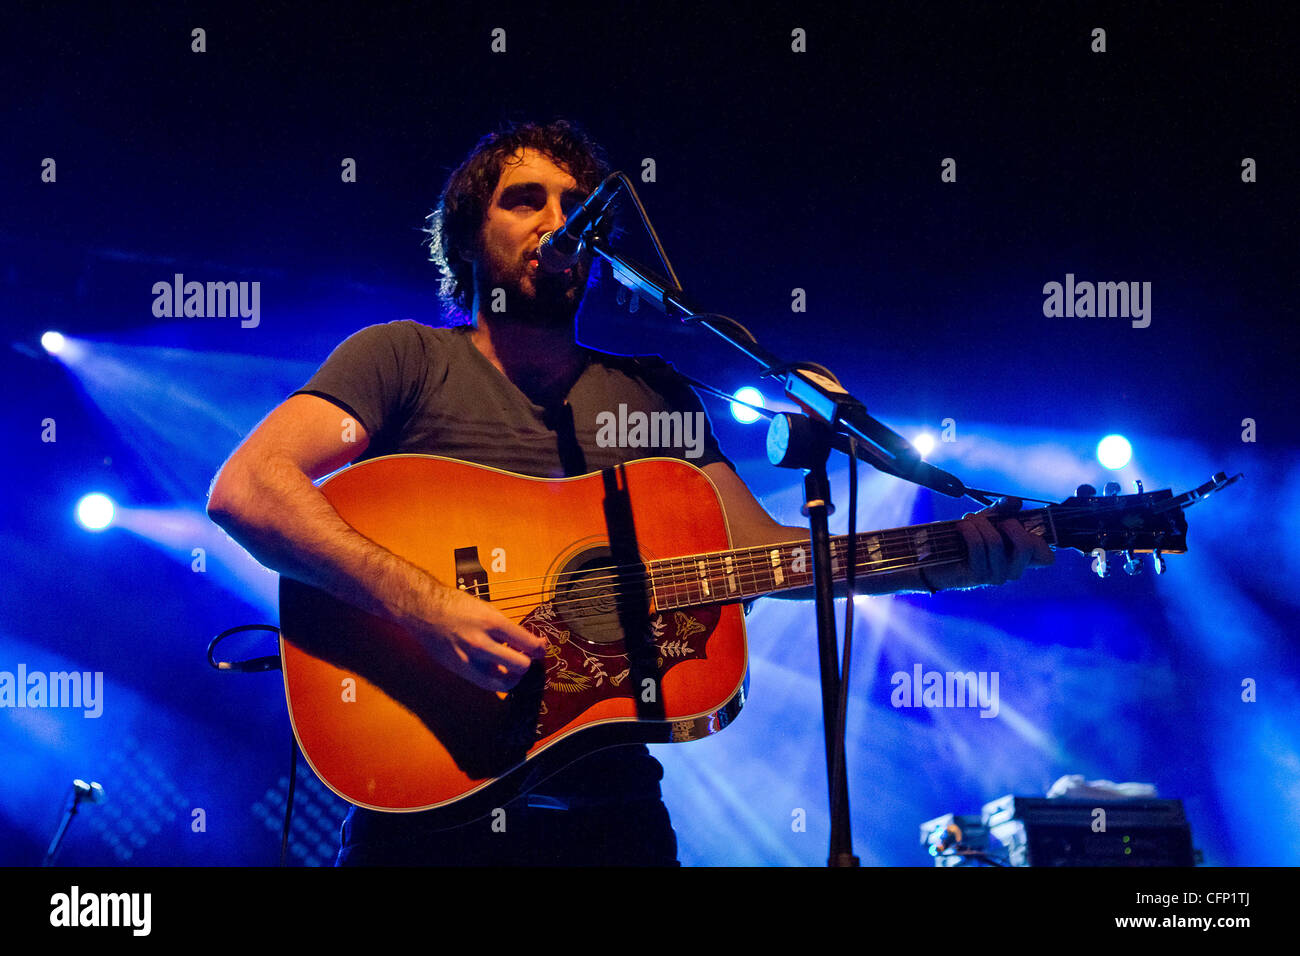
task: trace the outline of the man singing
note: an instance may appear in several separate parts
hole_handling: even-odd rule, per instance
[[[402,626],[445,668],[486,690],[508,691],[545,652],[545,642],[480,600],[384,549],[347,526],[312,482],[346,464],[394,453],[434,454],[543,478],[587,474],[645,454],[597,441],[597,415],[627,406],[630,411],[703,413],[698,398],[665,363],[595,352],[576,343],[575,324],[592,263],[584,256],[568,271],[552,274],[539,269],[539,244],[609,173],[600,149],[574,124],[559,122],[516,124],[484,137],[450,177],[431,220],[431,255],[443,272],[442,294],[450,313],[467,312],[469,324],[440,329],[405,320],[362,329],[338,346],[308,383],[267,416],[231,456],[216,478],[207,509],[210,516],[264,565]],[[508,805],[508,832],[494,833],[487,820],[436,832],[417,814],[388,814],[353,808],[344,824],[338,864],[674,864],[677,842],[660,795],[661,768],[643,745],[606,749],[583,758]],[[863,582],[866,591],[926,590],[1003,583],[1031,565],[1052,563],[1051,549],[1016,520],[970,516],[959,524],[969,552],[965,564],[931,567],[924,582],[914,570]],[[807,529],[782,527],[755,501],[708,429],[689,459],[709,476],[720,494],[735,548],[807,539]],[[656,448],[653,455],[685,457],[686,449]]]

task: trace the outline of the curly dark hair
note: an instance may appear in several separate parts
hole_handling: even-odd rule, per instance
[[[579,188],[591,192],[610,172],[604,150],[575,123],[558,119],[549,123],[507,122],[499,131],[483,136],[465,160],[450,174],[435,210],[426,218],[430,259],[441,269],[440,296],[448,312],[468,314],[473,302],[472,260],[489,202],[507,160],[526,147],[542,153],[576,179]]]

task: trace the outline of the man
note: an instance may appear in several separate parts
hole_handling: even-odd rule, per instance
[[[469,314],[472,324],[448,330],[403,321],[364,329],[339,346],[309,383],[271,413],[233,454],[214,481],[208,514],[265,565],[405,627],[440,665],[488,690],[508,691],[545,652],[545,642],[479,600],[417,568],[354,531],[335,512],[312,481],[360,458],[401,452],[445,455],[539,477],[583,474],[640,456],[633,450],[606,447],[596,440],[596,415],[626,402],[631,410],[698,412],[700,401],[666,365],[588,351],[575,342],[575,322],[590,269],[589,258],[554,276],[540,270],[537,252],[542,235],[563,226],[567,211],[589,194],[608,172],[599,149],[575,125],[516,125],[484,138],[448,181],[431,225],[433,258],[442,266],[444,300]],[[674,863],[677,845],[658,791],[662,770],[642,746],[612,748],[584,758],[510,805],[506,833],[494,833],[486,820],[452,831],[429,833],[417,814],[381,814],[353,808],[345,824],[339,863]],[[965,566],[933,570],[927,582],[911,571],[870,583],[877,592],[1000,583],[1053,556],[1044,543],[1015,522],[970,518],[961,524],[971,554]],[[726,460],[709,429],[696,459],[720,492],[735,548],[807,538],[805,529],[781,527],[763,510]],[[682,455],[683,449],[655,449],[653,454]]]

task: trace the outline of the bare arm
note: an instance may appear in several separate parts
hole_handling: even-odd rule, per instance
[[[363,427],[330,401],[307,395],[295,395],[272,412],[231,456],[216,478],[208,503],[208,516],[267,567],[325,591],[361,609],[397,623],[419,638],[441,664],[487,690],[507,690],[518,681],[534,658],[544,654],[545,643],[480,600],[440,582],[431,575],[355,531],[340,518],[313,481],[361,455],[370,443]]]

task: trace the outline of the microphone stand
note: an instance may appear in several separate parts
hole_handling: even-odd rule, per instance
[[[761,346],[748,330],[728,318],[701,310],[682,290],[610,247],[604,232],[605,218],[593,222],[584,237],[585,247],[609,263],[617,281],[667,315],[707,328],[760,366],[761,376],[781,379],[786,394],[804,410],[804,415],[780,415],[774,418],[767,438],[769,459],[775,465],[805,470],[805,515],[809,517],[827,768],[828,799],[832,817],[828,866],[859,866],[852,847],[843,729],[837,719],[844,693],[837,655],[838,642],[834,612],[834,579],[827,517],[832,510],[826,465],[831,449],[849,452],[851,436],[856,456],[881,471],[953,497],[967,495],[984,504],[992,503],[986,494],[967,488],[954,476],[923,461],[910,443],[868,414],[865,405],[849,394],[827,369],[808,363],[785,363]]]
[[[93,803],[103,801],[103,788],[96,781],[89,784],[79,779],[74,781],[72,797],[40,866],[45,867],[51,866],[61,846],[62,841],[83,799]]]

